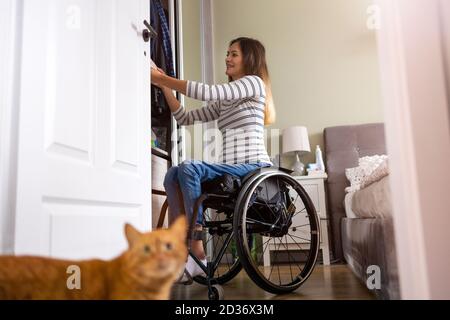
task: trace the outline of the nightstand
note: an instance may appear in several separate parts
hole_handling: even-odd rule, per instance
[[[311,199],[316,209],[320,222],[320,236],[321,240],[320,247],[322,251],[322,256],[324,265],[330,265],[330,255],[328,233],[328,223],[326,205],[325,187],[324,185],[327,178],[327,173],[318,175],[302,176],[293,176],[303,187]],[[270,251],[274,251],[277,250],[276,245],[269,245],[267,249],[264,252],[264,266],[270,266]],[[293,225],[300,225],[301,221],[294,221]],[[292,249],[295,249],[295,245],[292,244]]]

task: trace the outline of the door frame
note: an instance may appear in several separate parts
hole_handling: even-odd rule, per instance
[[[0,15],[0,24],[3,36],[0,40],[0,131],[0,254],[12,254],[14,251],[14,240],[16,195],[18,154],[19,95],[21,43],[22,27],[23,5],[23,0],[6,0],[1,2]]]
[[[445,197],[441,193],[448,189],[450,178],[450,168],[447,163],[450,156],[449,90],[447,77],[450,76],[443,39],[445,33],[440,22],[449,23],[450,13],[448,5],[444,15],[439,14],[441,2],[437,0],[424,1],[420,0],[377,0],[381,14],[381,22],[377,37],[385,119],[387,148],[390,162],[390,183],[392,195],[394,226],[401,295],[403,299],[449,299],[450,278],[447,273],[450,268],[450,257],[446,252],[446,246],[450,241],[448,229],[450,222],[450,197]]]
[[[213,4],[211,0],[200,0],[200,30],[201,56],[202,78],[202,82],[210,84],[213,84],[215,80],[214,65],[214,43],[213,20]],[[211,150],[210,144],[215,134],[215,129],[217,129],[217,121],[205,123],[202,126],[202,147],[203,153],[202,158],[206,161],[215,161],[210,157],[209,150]],[[218,151],[217,139],[214,139],[215,143],[214,150]]]

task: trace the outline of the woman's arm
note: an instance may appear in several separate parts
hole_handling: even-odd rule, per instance
[[[210,103],[205,107],[188,111],[183,107],[173,94],[171,89],[167,87],[161,87],[161,88],[171,111],[174,117],[179,125],[189,125],[194,124],[195,121],[207,122],[215,120],[219,118],[220,114],[220,108],[218,102]]]
[[[152,68],[151,71],[151,77],[152,83],[160,87],[167,87],[180,93],[186,95],[187,80],[179,80],[175,78],[169,76],[157,70]]]
[[[216,85],[209,85],[193,81],[187,81],[186,96],[199,100],[206,101],[240,100],[245,98],[260,97],[265,98],[265,85],[261,78],[253,75],[249,75],[228,83]]]
[[[179,80],[166,75],[158,70],[152,69],[152,83],[153,83],[159,86],[165,86],[194,99],[205,101],[230,100],[237,100],[252,97],[265,97],[265,88],[263,80],[257,76],[247,76],[229,83],[217,85],[209,85],[193,81]]]
[[[180,103],[173,94],[171,89],[167,87],[160,87],[165,97],[167,103],[172,113],[177,112],[181,105]]]

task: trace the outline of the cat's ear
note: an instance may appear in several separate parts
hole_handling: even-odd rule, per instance
[[[185,241],[187,236],[188,227],[187,220],[185,216],[181,216],[177,218],[170,228],[176,235],[179,235],[180,239],[180,240]]]
[[[130,248],[142,235],[137,229],[136,229],[131,225],[127,223],[125,226],[125,234]]]

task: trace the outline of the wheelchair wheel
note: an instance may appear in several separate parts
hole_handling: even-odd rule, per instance
[[[287,174],[277,171],[273,171],[262,175],[241,192],[239,201],[234,214],[233,226],[236,236],[238,255],[242,265],[251,279],[262,289],[275,294],[291,292],[298,288],[305,282],[312,272],[317,260],[320,245],[319,222],[313,203],[299,182]],[[249,242],[243,240],[250,236],[258,240],[256,246],[249,246]]]
[[[241,271],[242,267],[237,256],[237,251],[235,239],[232,226],[232,217],[231,217],[223,213],[212,213],[209,209],[204,211],[203,232],[203,244],[209,263],[217,263],[217,267],[214,272],[214,276],[210,279],[211,285],[221,285],[231,280]],[[197,276],[193,278],[196,282],[204,285],[208,285],[208,279],[204,276]]]

